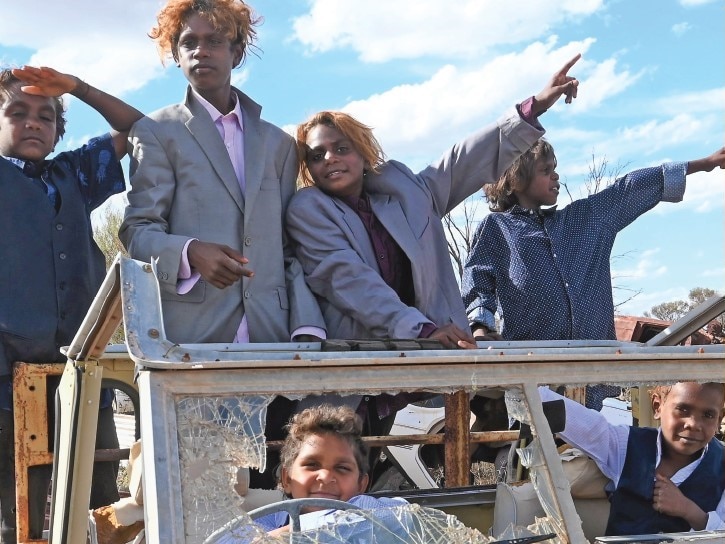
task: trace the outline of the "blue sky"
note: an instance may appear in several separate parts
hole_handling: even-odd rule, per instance
[[[259,28],[259,56],[250,55],[245,65],[233,74],[237,85],[263,106],[263,117],[288,129],[320,109],[344,109],[373,127],[388,155],[420,169],[469,132],[493,121],[516,102],[539,91],[554,71],[578,51],[584,56],[571,72],[581,80],[579,97],[572,106],[557,105],[541,119],[557,152],[560,174],[575,199],[586,193],[582,187],[593,159],[606,159],[611,169],[624,171],[672,160],[688,160],[711,154],[725,141],[725,14],[721,0],[510,0],[461,0],[454,2],[422,0],[259,0],[250,3],[265,20]],[[148,112],[182,99],[186,81],[172,62],[163,67],[147,34],[154,23],[160,0],[74,0],[71,18],[63,1],[29,0],[13,3],[0,20],[0,65],[46,65],[74,74]],[[629,289],[642,292],[619,310],[626,314],[640,314],[656,303],[686,297],[690,287],[702,286],[725,292],[724,221],[725,173],[719,171],[691,176],[683,203],[661,204],[620,233],[614,251],[615,299],[627,298]],[[57,150],[73,147],[106,129],[103,119],[84,104],[70,100],[68,132]],[[477,219],[486,213],[485,203],[478,203]],[[560,206],[570,201],[562,191]]]

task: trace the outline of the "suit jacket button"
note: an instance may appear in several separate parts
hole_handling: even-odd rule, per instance
[[[244,240],[244,244],[245,246],[249,246],[252,244],[252,240],[251,237],[247,236]]]
[[[249,299],[251,296],[250,290],[249,292],[248,290],[244,292],[244,297],[245,299]]]

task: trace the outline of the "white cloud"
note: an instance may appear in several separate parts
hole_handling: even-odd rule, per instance
[[[692,7],[704,5],[718,1],[719,0],[679,0],[679,3],[683,6],[688,7]]]
[[[646,278],[650,279],[662,276],[667,273],[667,267],[661,264],[656,255],[660,252],[659,248],[644,250],[633,267],[624,267],[618,268],[614,265],[618,264],[615,258],[613,261],[611,274],[614,284],[621,283],[629,280]]]
[[[690,24],[685,22],[675,24],[671,27],[672,33],[679,37],[684,34],[692,28]]]
[[[159,4],[158,0],[137,0],[131,4],[123,0],[105,0],[100,10],[98,2],[90,0],[77,0],[73,5],[73,25],[59,24],[68,19],[68,6],[62,2],[47,2],[43,0],[29,0],[14,3],[12,9],[5,10],[0,21],[0,42],[4,45],[27,48],[35,52],[27,63],[33,65],[47,65],[67,73],[72,73],[113,94],[120,94],[141,88],[151,79],[159,75],[161,71],[161,65],[153,43],[147,35],[154,23]],[[17,59],[4,59],[15,63]],[[131,6],[133,13],[128,13]]]
[[[703,271],[701,274],[702,277],[714,277],[720,280],[725,276],[725,267],[719,267],[721,268],[708,269]]]
[[[589,111],[606,100],[625,91],[637,81],[645,71],[643,70],[633,74],[626,70],[617,70],[617,61],[614,57],[599,63],[586,62],[585,64],[592,67],[591,71],[585,81],[581,82],[579,94],[577,100],[580,105],[580,111]]]
[[[700,91],[684,93],[679,93],[655,99],[653,105],[652,111],[664,114],[674,115],[680,113],[696,114],[697,113],[715,113],[719,112],[720,116],[725,110],[725,87],[711,89],[704,89]]]
[[[687,300],[688,296],[688,289],[676,287],[654,291],[643,291],[636,296],[630,301],[623,304],[617,308],[617,313],[621,315],[629,315],[640,316],[655,306],[661,303],[677,300]]]
[[[436,0],[369,0],[365,2],[340,2],[336,0],[313,0],[308,13],[295,19],[293,23],[295,38],[311,52],[324,52],[342,48],[352,48],[364,62],[383,62],[396,58],[415,58],[423,56],[434,56],[446,58],[471,57],[484,53],[495,45],[522,43],[548,34],[555,25],[592,15],[603,7],[603,0],[572,0],[564,2],[541,2],[537,0],[520,0],[515,9],[497,0],[464,0],[443,4]]]
[[[232,71],[231,76],[231,84],[239,88],[243,87],[244,83],[249,79],[249,70],[247,67],[238,69]]]
[[[376,133],[388,155],[395,158],[410,157],[409,161],[427,163],[459,139],[474,130],[492,122],[516,101],[521,100],[539,91],[555,71],[578,52],[585,54],[594,43],[593,39],[569,43],[558,47],[555,36],[546,42],[536,42],[519,52],[500,56],[477,66],[462,68],[450,64],[442,67],[427,80],[421,83],[401,85],[362,100],[350,102],[342,108],[374,128]],[[595,89],[599,83],[605,85],[603,80],[610,79],[618,82],[604,93],[593,92],[595,96],[588,98],[577,98],[571,106],[564,106],[561,101],[553,108],[565,116],[597,107],[599,102],[622,92],[637,79],[626,70],[618,71],[615,60],[607,59],[603,62],[583,61],[573,67],[571,73],[580,78],[583,88]]]

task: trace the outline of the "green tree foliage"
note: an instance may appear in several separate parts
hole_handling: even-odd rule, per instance
[[[649,312],[645,312],[645,316],[668,321],[673,321],[682,317],[691,310],[713,296],[719,295],[719,293],[713,289],[701,287],[697,287],[690,290],[687,301],[679,300],[662,303],[652,307]],[[721,315],[720,320],[723,319]]]
[[[100,218],[94,228],[94,239],[105,256],[106,269],[108,269],[119,252],[128,255],[121,243],[118,237],[118,231],[123,219],[123,212],[109,206],[104,209]],[[125,343],[125,338],[123,326],[121,324],[109,341],[113,344],[121,344]]]

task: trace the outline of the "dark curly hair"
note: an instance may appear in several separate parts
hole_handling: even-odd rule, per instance
[[[506,211],[519,202],[514,191],[525,191],[533,180],[537,161],[553,159],[556,166],[556,158],[553,148],[549,142],[542,138],[537,141],[530,149],[523,154],[508,168],[496,183],[484,185],[484,191],[491,211],[499,212]]]
[[[362,430],[363,424],[361,418],[348,406],[335,407],[327,403],[319,406],[308,408],[299,413],[294,415],[287,427],[288,433],[281,450],[281,466],[287,470],[291,468],[295,460],[299,454],[306,439],[311,435],[333,435],[347,442],[351,447],[359,469],[361,478],[369,472],[368,448],[362,440]]]
[[[10,99],[10,94],[15,86],[19,90],[23,83],[20,79],[13,75],[11,69],[4,69],[0,71],[0,108],[5,102]],[[64,103],[60,97],[51,97],[51,101],[54,107],[56,118],[56,123],[55,144],[64,136],[66,127],[65,110]]]

